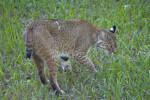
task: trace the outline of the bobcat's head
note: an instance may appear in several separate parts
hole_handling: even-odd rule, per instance
[[[111,54],[115,54],[116,52],[117,45],[117,41],[115,32],[116,30],[116,26],[113,26],[109,31],[104,29],[102,29],[98,35],[98,38],[96,43],[95,44],[96,46],[101,48],[101,49],[106,51],[107,52]]]

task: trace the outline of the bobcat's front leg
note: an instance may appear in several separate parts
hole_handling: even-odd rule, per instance
[[[98,72],[95,67],[93,63],[88,57],[88,56],[82,53],[74,53],[73,56],[74,54],[75,58],[77,58],[80,63],[84,65],[88,65],[92,67],[94,71],[94,72]]]

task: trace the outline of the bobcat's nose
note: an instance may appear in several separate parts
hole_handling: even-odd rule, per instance
[[[116,53],[116,49],[112,46],[111,45],[112,53],[115,54]]]

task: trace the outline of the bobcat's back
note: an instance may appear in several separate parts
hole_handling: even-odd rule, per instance
[[[27,58],[30,58],[32,53],[33,49],[44,49],[48,48],[53,49],[59,52],[67,52],[71,53],[76,50],[81,51],[86,51],[88,50],[90,45],[94,43],[94,40],[90,37],[92,37],[91,31],[93,31],[92,29],[93,25],[86,21],[81,20],[69,21],[50,20],[38,20],[30,23],[27,27],[24,33],[24,39],[26,46],[26,54]],[[41,45],[41,41],[45,41],[45,43],[42,44]]]

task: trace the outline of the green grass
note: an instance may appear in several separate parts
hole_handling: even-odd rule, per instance
[[[0,100],[7,100],[11,99],[16,100],[30,99],[45,100],[51,99],[78,100],[89,100],[108,99],[119,100],[123,99],[134,100],[150,100],[150,1],[148,0],[82,0],[14,0],[1,0],[0,3]],[[73,72],[71,74],[67,72],[62,72],[59,65],[60,72],[58,76],[58,81],[61,88],[67,93],[58,97],[55,96],[50,85],[42,85],[38,76],[36,68],[33,62],[26,61],[25,56],[25,47],[23,39],[23,34],[26,26],[32,21],[38,19],[55,19],[53,18],[62,20],[83,19],[91,21],[95,25],[103,28],[110,29],[114,25],[118,26],[116,31],[118,42],[117,54],[113,55],[109,55],[102,51],[98,49],[94,48],[90,50],[89,55],[94,63],[97,67],[99,73],[87,72],[78,62],[71,59],[73,68]],[[47,70],[46,71],[47,76],[49,76]]]

